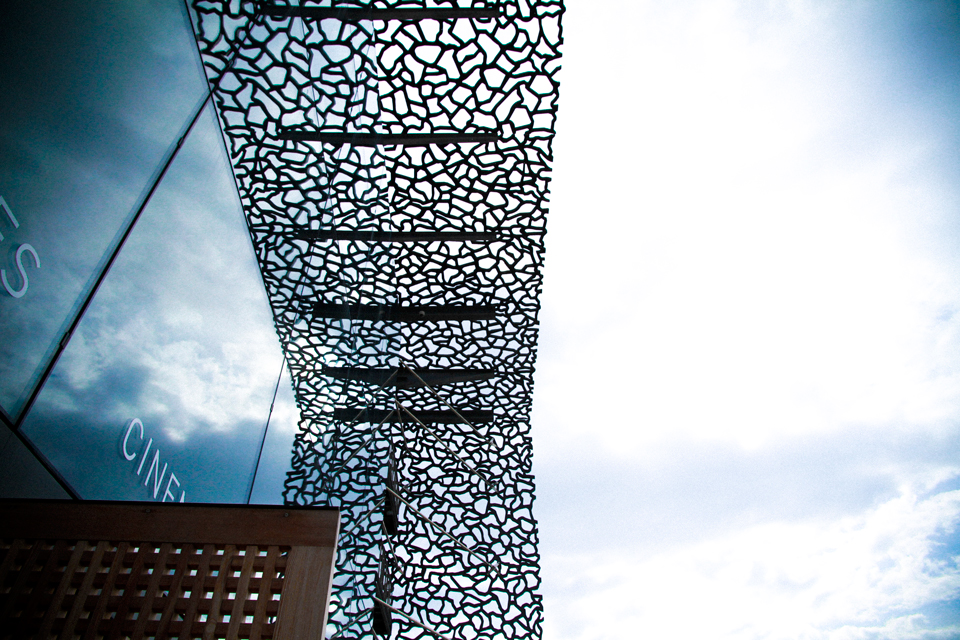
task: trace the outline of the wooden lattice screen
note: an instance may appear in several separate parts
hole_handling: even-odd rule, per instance
[[[319,640],[324,637],[340,514],[332,509],[139,503],[0,501],[0,638],[307,638]]]

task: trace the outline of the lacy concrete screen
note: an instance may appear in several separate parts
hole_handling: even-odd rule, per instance
[[[491,3],[402,1],[305,4],[194,2],[197,35],[251,233],[303,416],[284,497],[289,503],[339,506],[344,518],[328,638],[386,637],[525,638],[540,636],[541,610],[529,425],[551,151],[557,105],[561,1]]]

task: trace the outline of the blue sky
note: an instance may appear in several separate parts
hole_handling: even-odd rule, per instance
[[[792,2],[568,0],[561,95],[533,417],[547,640],[594,640],[640,636],[659,638],[960,638],[960,159],[960,13],[955,2]],[[268,407],[278,358],[263,299],[258,322],[233,330],[243,341],[220,344],[204,373],[219,386],[187,375],[203,345],[191,341],[238,319],[200,318],[165,299],[156,300],[157,315],[142,300],[139,315],[92,308],[50,388],[48,405],[61,408],[130,357],[128,348],[164,327],[169,339],[140,355],[155,373],[140,400],[203,396],[199,419],[146,420],[171,441],[201,443],[200,452],[225,455],[239,448],[236,424],[259,426]],[[126,266],[120,262],[101,295],[133,299],[144,292],[135,276],[163,242],[157,226],[205,235],[198,203],[165,201],[170,217],[145,217]],[[296,414],[287,380],[283,381],[254,501],[278,501]],[[193,254],[185,246],[166,256],[171,268],[157,279],[172,296],[187,286],[189,274],[225,274],[215,252]],[[118,406],[102,442],[114,444],[131,412]],[[238,373],[220,375],[214,361],[240,353]],[[93,350],[94,332],[112,318],[111,341]],[[186,163],[168,179],[197,180]]]
[[[565,44],[533,419],[547,639],[670,638],[960,638],[960,421],[960,162],[957,157],[960,95],[960,13],[955,2],[583,2],[571,0],[564,20]]]

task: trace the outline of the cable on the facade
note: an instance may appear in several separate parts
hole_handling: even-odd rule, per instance
[[[263,431],[257,459],[253,474],[248,491],[246,500],[246,504],[250,504],[254,487],[260,464],[268,430],[278,393],[280,383],[286,363],[285,353],[281,361],[281,365],[265,425]]]

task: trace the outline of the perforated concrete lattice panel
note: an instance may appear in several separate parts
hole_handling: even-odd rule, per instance
[[[340,506],[343,520],[329,636],[346,637],[539,638],[541,610],[529,427],[549,174],[557,106],[561,0],[489,4],[459,0],[280,4],[194,1],[196,34],[251,234],[303,416],[284,495],[289,503]]]

